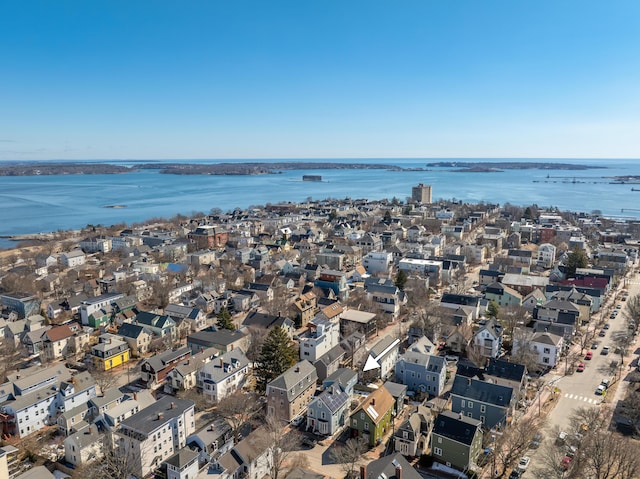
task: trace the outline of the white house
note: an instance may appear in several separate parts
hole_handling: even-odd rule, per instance
[[[338,345],[339,341],[339,323],[315,317],[307,325],[307,331],[303,334],[299,336],[300,350],[300,360],[306,359],[311,362],[315,361],[334,347]]]
[[[362,258],[362,264],[365,268],[368,274],[373,275],[380,273],[388,273],[392,261],[393,255],[391,252],[381,251],[371,251]]]
[[[186,438],[195,432],[195,411],[193,401],[180,399],[173,397],[165,396],[136,414],[124,420],[114,435],[114,443],[120,450],[119,455],[131,458],[135,465],[135,476],[140,477],[145,477],[166,460],[175,454],[186,445]]]
[[[400,341],[390,336],[385,336],[369,350],[369,354],[362,372],[372,371],[376,371],[376,375],[381,379],[385,379],[389,377],[393,371],[398,358]]]
[[[495,358],[499,356],[501,345],[501,331],[494,321],[489,321],[482,326],[475,335],[473,339],[473,344],[480,352],[485,357],[490,357]]]
[[[551,268],[555,262],[556,254],[556,247],[549,243],[544,243],[539,246],[537,254],[537,265],[546,268]]]
[[[219,401],[242,386],[249,371],[249,361],[241,349],[235,348],[210,361],[203,366],[198,373],[197,382],[208,402],[214,402]]]
[[[85,263],[85,255],[83,251],[79,249],[75,250],[68,252],[62,253],[60,258],[63,265],[68,268],[71,268],[84,265]]]

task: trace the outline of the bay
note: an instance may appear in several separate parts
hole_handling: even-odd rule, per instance
[[[432,168],[428,171],[392,171],[372,169],[300,170],[271,175],[240,176],[178,175],[159,174],[158,170],[143,170],[128,174],[108,175],[72,175],[17,177],[0,177],[0,236],[7,236],[78,228],[91,224],[111,224],[140,222],[153,217],[170,217],[178,213],[209,212],[213,207],[225,210],[285,201],[299,202],[310,198],[317,200],[328,198],[366,198],[372,200],[395,197],[402,200],[411,195],[411,187],[421,183],[433,185],[433,200],[453,198],[467,202],[509,203],[520,205],[554,206],[563,210],[586,211],[601,210],[605,215],[619,217],[640,217],[640,192],[632,192],[632,185],[610,184],[610,176],[640,175],[640,161],[636,160],[521,160],[527,161],[572,163],[603,166],[608,168],[576,171],[562,170],[506,170],[502,172],[452,172],[450,168]],[[408,168],[426,168],[427,163],[442,161],[438,159],[370,159],[348,160],[333,159],[320,161],[390,164]],[[302,182],[302,174],[322,175],[323,182]],[[179,160],[184,163],[217,163],[221,161]],[[11,247],[15,243],[0,239],[0,247]],[[121,204],[125,208],[107,208]],[[493,161],[485,159],[459,161]],[[293,160],[264,160],[269,161],[297,161]],[[501,159],[496,161],[519,161]]]

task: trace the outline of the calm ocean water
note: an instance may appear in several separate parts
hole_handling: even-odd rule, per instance
[[[0,235],[14,235],[77,228],[90,224],[107,224],[139,222],[152,217],[169,217],[178,213],[187,214],[198,211],[208,212],[212,208],[230,209],[283,201],[302,201],[309,197],[316,199],[349,197],[375,199],[396,197],[403,200],[411,194],[411,187],[421,182],[433,185],[433,200],[454,198],[470,202],[483,201],[524,205],[536,203],[541,206],[556,206],[563,210],[584,211],[600,210],[610,216],[640,217],[640,192],[632,192],[632,185],[609,184],[608,177],[619,175],[640,175],[640,160],[534,160],[539,161],[588,164],[608,167],[603,169],[577,171],[555,170],[511,170],[493,173],[451,173],[448,168],[437,168],[421,172],[392,172],[384,170],[321,170],[287,171],[277,175],[249,176],[186,176],[164,175],[152,170],[120,175],[79,175],[24,177],[0,177]],[[339,162],[394,164],[405,167],[423,167],[438,159],[363,159],[359,160],[327,160]],[[318,174],[323,176],[323,182],[301,182],[302,174]],[[11,247],[12,242],[0,239],[0,247]],[[108,205],[127,205],[121,209],[104,208]]]

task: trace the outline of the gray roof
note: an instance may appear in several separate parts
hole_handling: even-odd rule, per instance
[[[433,433],[456,441],[467,445],[471,445],[481,423],[481,421],[450,411],[444,411],[437,416],[434,424]]]
[[[384,350],[388,348],[393,345],[393,343],[398,341],[398,340],[389,335],[379,341],[371,348],[369,352],[373,357],[377,357],[384,352]],[[399,347],[399,341],[398,345]]]
[[[332,413],[335,413],[347,403],[349,402],[350,396],[346,393],[337,385],[331,385],[313,400],[315,401],[322,401]]]
[[[145,330],[148,334],[152,335],[153,333],[147,329],[142,325],[135,324],[131,323],[124,323],[118,330],[117,335],[126,338],[137,339]]]
[[[193,343],[218,344],[226,346],[232,344],[245,337],[244,333],[240,331],[218,330],[220,331],[199,331],[188,336],[188,341]]]
[[[155,372],[163,370],[168,365],[185,356],[185,355],[190,356],[191,349],[187,347],[183,347],[176,350],[168,350],[157,354],[146,360],[143,364],[148,364]]]
[[[366,467],[367,477],[374,479],[378,479],[382,478],[391,479],[400,479],[396,473],[396,469],[400,467],[402,479],[422,479],[422,477],[400,453],[395,453],[370,462]]]
[[[483,381],[473,378],[469,378],[461,376],[456,376],[451,389],[451,394],[464,398],[471,399],[481,402],[494,405],[500,407],[507,407],[511,402],[513,395],[513,388]]]
[[[14,478],[16,479],[55,479],[53,474],[44,466],[36,466],[19,475]]]
[[[121,424],[122,428],[136,431],[148,436],[152,432],[168,423],[170,421],[182,415],[187,410],[194,407],[194,402],[190,400],[184,400],[169,396],[165,396],[138,413],[124,420]]]
[[[188,448],[189,447],[185,447],[180,449],[177,453],[170,457],[166,460],[164,462],[175,467],[179,469],[186,465],[190,463],[199,456],[199,453]]]
[[[100,437],[96,426],[88,426],[90,427],[85,427],[80,431],[75,433],[70,436],[80,448],[88,447],[98,441]]]
[[[291,400],[296,397],[310,385],[314,387],[317,380],[317,373],[315,368],[308,360],[303,360],[293,366],[269,383],[268,387],[281,389],[287,391],[287,398]]]
[[[340,385],[343,390],[348,383],[357,379],[357,372],[349,368],[338,368],[335,372],[328,376],[323,382],[323,384],[332,384],[334,383]]]
[[[124,398],[125,394],[115,388],[111,389],[108,389],[103,395],[91,398],[90,401],[96,408],[101,408],[111,403],[115,402]]]
[[[207,374],[211,375],[211,379],[206,378],[204,381],[218,383],[231,376],[248,365],[249,361],[242,350],[239,348],[226,352],[218,357],[213,359],[202,367],[202,374]]]

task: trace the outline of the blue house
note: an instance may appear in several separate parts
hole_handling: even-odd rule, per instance
[[[484,426],[489,429],[503,426],[510,418],[515,400],[514,388],[489,382],[482,381],[478,379],[460,376],[456,376],[451,389],[451,411],[481,421]]]
[[[351,396],[341,389],[337,384],[333,384],[326,389],[319,395],[314,398],[308,406],[307,413],[307,430],[322,435],[333,435],[337,430],[348,422],[350,401]]]
[[[395,376],[396,380],[407,386],[410,391],[417,392],[427,393],[431,396],[439,396],[444,388],[446,377],[446,362],[445,358],[415,351],[410,349],[400,356],[395,366]]]

